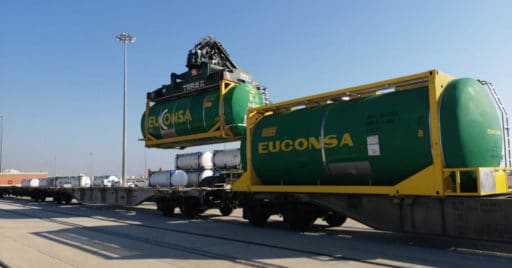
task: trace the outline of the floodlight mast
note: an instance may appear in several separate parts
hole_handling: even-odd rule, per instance
[[[126,179],[126,158],[127,136],[126,127],[127,123],[126,110],[127,110],[126,106],[127,100],[127,43],[134,43],[136,39],[135,36],[123,32],[123,33],[117,35],[116,40],[123,43],[123,59],[124,57],[123,64],[123,129],[122,160],[122,172],[120,185],[124,186]]]

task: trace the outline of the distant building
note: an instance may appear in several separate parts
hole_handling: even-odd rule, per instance
[[[0,186],[21,186],[21,180],[27,178],[27,179],[32,178],[37,178],[39,179],[48,177],[48,173],[44,172],[21,172],[17,170],[11,169],[6,169],[0,173]]]

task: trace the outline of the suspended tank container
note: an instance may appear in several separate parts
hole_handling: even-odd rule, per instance
[[[181,74],[171,73],[171,82],[147,94],[146,109],[141,121],[141,127],[146,147],[167,148],[182,148],[190,146],[210,144],[238,140],[245,130],[245,117],[248,109],[260,106],[267,102],[266,89],[260,86],[250,73],[238,66],[231,58],[221,43],[210,36],[199,41],[188,53],[186,64],[187,70]]]
[[[261,106],[263,102],[263,97],[256,87],[248,84],[238,84],[230,82],[224,82],[218,90],[210,90],[197,92],[192,95],[168,100],[150,105],[148,101],[146,112],[142,115],[141,128],[147,147],[168,148],[182,148],[190,146],[217,143],[238,140],[245,129],[245,116],[249,108]]]

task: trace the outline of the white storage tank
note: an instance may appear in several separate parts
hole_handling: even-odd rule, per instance
[[[21,186],[24,187],[30,187],[30,179],[22,179],[21,182]]]
[[[57,187],[69,188],[74,187],[90,187],[91,185],[91,181],[90,177],[81,175],[80,176],[64,177],[57,177],[56,179],[56,183],[55,183]]]
[[[29,184],[31,188],[35,188],[39,187],[40,180],[36,178],[32,178],[31,180],[30,178]]]
[[[40,180],[36,178],[28,178],[26,179],[22,179],[21,183],[22,187],[37,188],[39,187],[39,184]]]
[[[183,187],[188,185],[188,176],[186,172],[182,170],[176,170],[171,173],[171,185],[174,186],[179,186]]]
[[[186,186],[190,187],[194,187],[198,186],[199,182],[203,180],[206,177],[213,176],[214,174],[215,173],[211,170],[203,170],[201,171],[195,171],[187,172],[188,181]]]
[[[62,188],[63,187],[71,187],[71,182],[70,177],[56,177],[55,179],[55,183],[56,187]]]
[[[176,170],[190,170],[213,169],[213,163],[212,159],[213,155],[209,150],[205,152],[198,152],[194,153],[180,154],[176,155]]]
[[[115,185],[120,182],[120,179],[118,177],[110,175],[106,175],[102,176],[94,176],[93,180],[92,181],[92,185],[96,187],[111,187]]]
[[[44,179],[40,179],[39,183],[39,187],[42,188],[50,188],[55,186],[55,178],[51,177]]]
[[[236,148],[237,149],[219,150],[215,150],[213,154],[213,160],[214,168],[217,169],[231,169],[240,167],[241,164],[240,149]]]
[[[76,181],[78,185],[74,187],[91,187],[91,179],[90,177],[81,175],[82,176],[73,177]]]
[[[171,174],[174,172],[170,170],[167,170],[163,171],[159,171],[151,172],[150,176],[149,177],[149,186],[154,187],[170,187],[171,185]]]

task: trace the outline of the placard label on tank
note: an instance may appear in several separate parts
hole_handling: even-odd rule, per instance
[[[368,155],[371,156],[380,156],[380,152],[379,137],[378,135],[373,135],[371,136],[367,136],[367,143]]]
[[[271,137],[275,136],[276,132],[276,127],[273,127],[269,128],[264,128],[262,131],[261,137]]]

